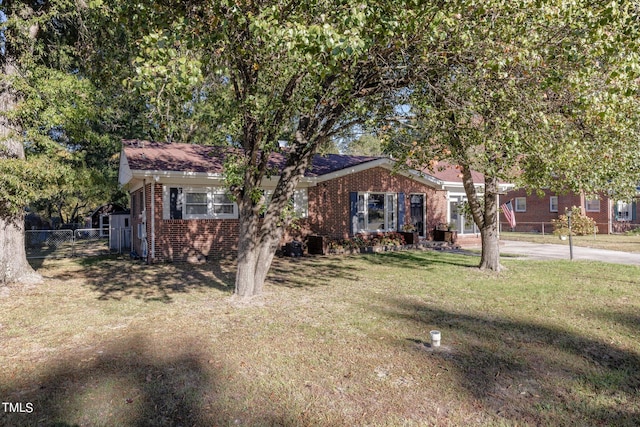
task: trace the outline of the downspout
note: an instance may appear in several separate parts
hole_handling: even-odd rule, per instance
[[[155,212],[156,214],[155,205],[155,185],[159,180],[159,176],[154,174],[154,181],[151,188],[151,250],[150,252],[151,262],[155,262]]]
[[[148,245],[146,229],[147,221],[147,217],[146,194],[146,179],[143,179],[143,210],[144,214],[143,217],[143,222],[144,238],[142,244],[142,256],[146,258],[147,265],[149,262],[149,258]]]

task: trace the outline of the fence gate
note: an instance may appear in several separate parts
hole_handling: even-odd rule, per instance
[[[104,255],[109,253],[108,238],[104,234],[103,230],[99,229],[76,229],[74,232],[73,256],[91,256]]]
[[[110,230],[109,236],[104,234],[104,230],[98,229],[54,230],[25,230],[25,246],[27,258],[56,258],[80,256],[94,256],[112,253],[121,253],[130,251],[131,232],[129,228],[115,228]]]

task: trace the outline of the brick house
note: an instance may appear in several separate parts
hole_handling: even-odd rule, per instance
[[[551,220],[557,218],[573,206],[580,207],[584,214],[594,219],[598,228],[598,233],[607,233],[625,231],[639,223],[638,208],[636,201],[629,203],[613,199],[604,194],[594,198],[589,198],[582,194],[569,193],[565,194],[557,194],[547,190],[540,196],[534,193],[528,195],[525,189],[518,189],[501,196],[502,201],[511,200],[513,205],[517,224],[514,231],[549,233],[553,231]],[[510,227],[502,212],[500,218],[502,230],[509,230]]]
[[[228,148],[181,144],[164,144],[127,139],[124,143],[120,160],[119,183],[127,186],[131,199],[132,244],[134,251],[152,261],[189,261],[231,255],[237,250],[238,230],[238,208],[225,191],[222,177],[224,158],[229,152]],[[287,239],[318,235],[341,239],[361,232],[400,231],[405,224],[413,224],[423,238],[429,238],[429,234],[438,224],[450,221],[448,192],[444,181],[434,176],[412,170],[393,172],[394,161],[388,158],[329,154],[315,156],[312,165],[299,184],[293,199],[294,207],[299,217],[299,230],[287,230]],[[274,189],[277,182],[277,178],[265,178],[262,185],[266,196]],[[285,157],[276,153],[269,159],[275,169],[284,163]]]

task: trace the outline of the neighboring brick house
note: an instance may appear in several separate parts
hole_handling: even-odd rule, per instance
[[[588,198],[581,194],[569,193],[562,195],[546,190],[542,197],[535,193],[529,194],[523,189],[519,189],[502,196],[501,203],[507,200],[511,200],[515,211],[516,223],[515,231],[526,231],[551,233],[553,229],[551,221],[564,214],[566,209],[576,206],[581,208],[584,214],[594,219],[598,228],[598,232],[605,234],[627,230],[634,224],[639,223],[637,209],[637,205],[635,201],[629,203],[612,199],[605,195],[601,195],[596,198]],[[500,218],[502,230],[509,230],[510,227],[502,212]]]
[[[222,177],[224,158],[229,152],[228,148],[181,144],[164,144],[133,140],[124,141],[120,161],[119,182],[128,188],[131,198],[131,213],[133,250],[152,261],[195,260],[234,254],[237,248],[238,232],[238,206],[227,196]],[[301,238],[313,234],[336,238],[341,238],[364,232],[399,231],[407,223],[413,224],[425,239],[438,224],[448,221],[448,192],[442,180],[430,175],[411,170],[392,172],[395,162],[388,158],[329,154],[325,156],[317,155],[295,191],[294,208],[300,217],[298,230],[288,230],[288,238],[296,237]],[[275,188],[277,177],[263,180],[263,188],[266,195]],[[274,153],[270,159],[275,169],[284,164],[284,156]]]

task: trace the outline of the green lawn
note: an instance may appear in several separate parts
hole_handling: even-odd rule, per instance
[[[320,257],[276,260],[265,295],[248,303],[232,299],[233,264],[193,266],[178,264],[148,266],[124,259],[46,261],[38,268],[47,280],[41,287],[0,289],[0,396],[4,402],[32,403],[33,413],[0,413],[0,425],[159,426],[273,426],[410,426],[637,425],[640,417],[640,272],[637,267],[583,262],[544,262],[503,259],[507,271],[498,276],[476,270],[477,257],[437,252],[407,252],[343,257]],[[429,330],[441,330],[442,347],[430,347]]]
[[[610,235],[602,234],[586,236],[573,236],[573,243],[577,246],[581,246],[602,249],[616,250],[635,253],[640,253],[640,234],[612,234]],[[562,240],[557,236],[550,234],[528,233],[503,231],[501,234],[501,240],[508,240],[525,241],[537,243],[551,243],[555,244],[570,245],[568,240]]]

